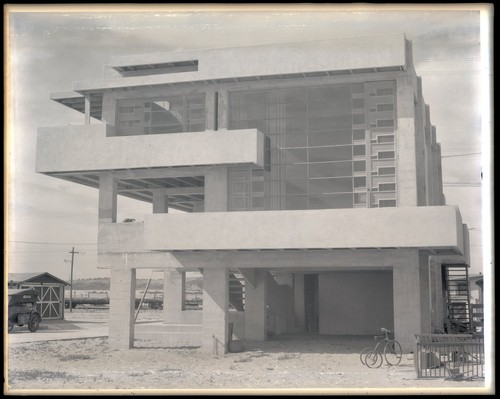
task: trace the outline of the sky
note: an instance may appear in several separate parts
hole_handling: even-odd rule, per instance
[[[324,40],[330,38],[404,33],[413,45],[413,54],[417,75],[422,77],[424,100],[430,107],[431,123],[436,126],[437,141],[441,143],[444,190],[447,205],[459,205],[463,220],[469,227],[471,248],[471,274],[477,274],[490,268],[490,224],[488,181],[493,170],[490,164],[489,145],[491,140],[488,85],[489,63],[487,9],[480,5],[442,6],[386,7],[360,4],[354,8],[311,4],[302,6],[279,4],[269,8],[262,5],[206,8],[158,4],[129,11],[126,5],[93,5],[91,10],[68,6],[12,6],[7,11],[7,66],[8,70],[6,99],[6,171],[7,193],[6,243],[9,272],[48,272],[69,281],[72,247],[76,252],[74,262],[74,278],[108,277],[110,271],[97,269],[97,216],[98,190],[38,174],[35,170],[37,128],[83,123],[83,115],[50,100],[50,93],[71,90],[74,81],[103,78],[103,67],[114,56],[298,41]],[[117,221],[129,217],[142,220],[143,214],[152,213],[150,204],[119,198]]]

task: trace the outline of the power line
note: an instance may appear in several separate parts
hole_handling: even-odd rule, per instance
[[[449,158],[454,157],[469,156],[478,155],[482,155],[482,153],[480,152],[476,153],[466,153],[462,154],[446,155],[441,156],[441,158]]]
[[[65,253],[68,251],[60,250],[56,250],[52,251],[8,251],[9,254],[22,254],[39,253]]]
[[[63,250],[55,251],[33,251],[29,250],[31,251],[6,251],[10,254],[56,254],[65,253],[67,252]],[[93,249],[89,251],[87,250],[85,251],[92,252],[97,252],[97,249]]]
[[[414,58],[414,62],[430,62],[428,61],[435,62],[446,62],[465,61],[480,61],[480,58],[474,57],[465,57],[461,58],[457,57],[455,58]]]
[[[97,243],[80,243],[76,242],[66,243],[44,242],[32,241],[22,241],[14,240],[10,240],[7,242],[13,243],[17,243],[36,244],[40,244],[59,245],[97,245]]]

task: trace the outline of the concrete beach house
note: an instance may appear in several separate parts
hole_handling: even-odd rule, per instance
[[[172,346],[197,345],[207,352],[227,353],[229,340],[265,340],[286,333],[370,336],[382,327],[393,329],[405,352],[413,349],[414,335],[442,329],[450,315],[449,268],[466,271],[469,263],[468,232],[457,207],[446,205],[442,187],[441,152],[412,59],[411,43],[401,34],[319,41],[114,57],[105,69],[103,79],[74,82],[72,92],[51,94],[51,99],[82,113],[82,124],[38,128],[36,170],[40,173],[98,189],[98,267],[111,270],[109,341],[113,348],[131,348],[134,344],[134,313],[136,269],[164,270],[164,323],[158,333]],[[152,204],[152,211],[140,221],[125,223],[117,219],[117,195]],[[186,273],[200,272],[203,279],[202,309],[186,309]]]

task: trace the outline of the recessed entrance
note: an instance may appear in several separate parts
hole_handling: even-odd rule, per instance
[[[318,274],[306,274],[304,277],[304,293],[305,315],[305,330],[308,332],[319,333],[319,285]]]

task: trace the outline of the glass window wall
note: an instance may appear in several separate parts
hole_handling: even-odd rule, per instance
[[[270,169],[260,173],[261,184],[247,184],[244,193],[230,189],[230,210],[351,208],[367,205],[367,188],[372,186],[370,162],[366,154],[374,155],[369,151],[371,130],[377,130],[377,121],[381,120],[387,138],[380,141],[394,145],[394,98],[395,86],[393,81],[360,84],[327,85],[315,87],[233,92],[229,93],[229,129],[256,128],[263,132],[270,141]],[[238,174],[244,169],[249,183],[256,178],[251,168],[234,169]],[[230,184],[242,188],[240,180],[230,172]],[[392,160],[396,155],[385,152]]]
[[[204,131],[206,111],[204,94],[195,94],[191,95],[183,95],[149,99],[133,99],[119,100],[116,125],[118,135],[164,134],[173,133]]]

